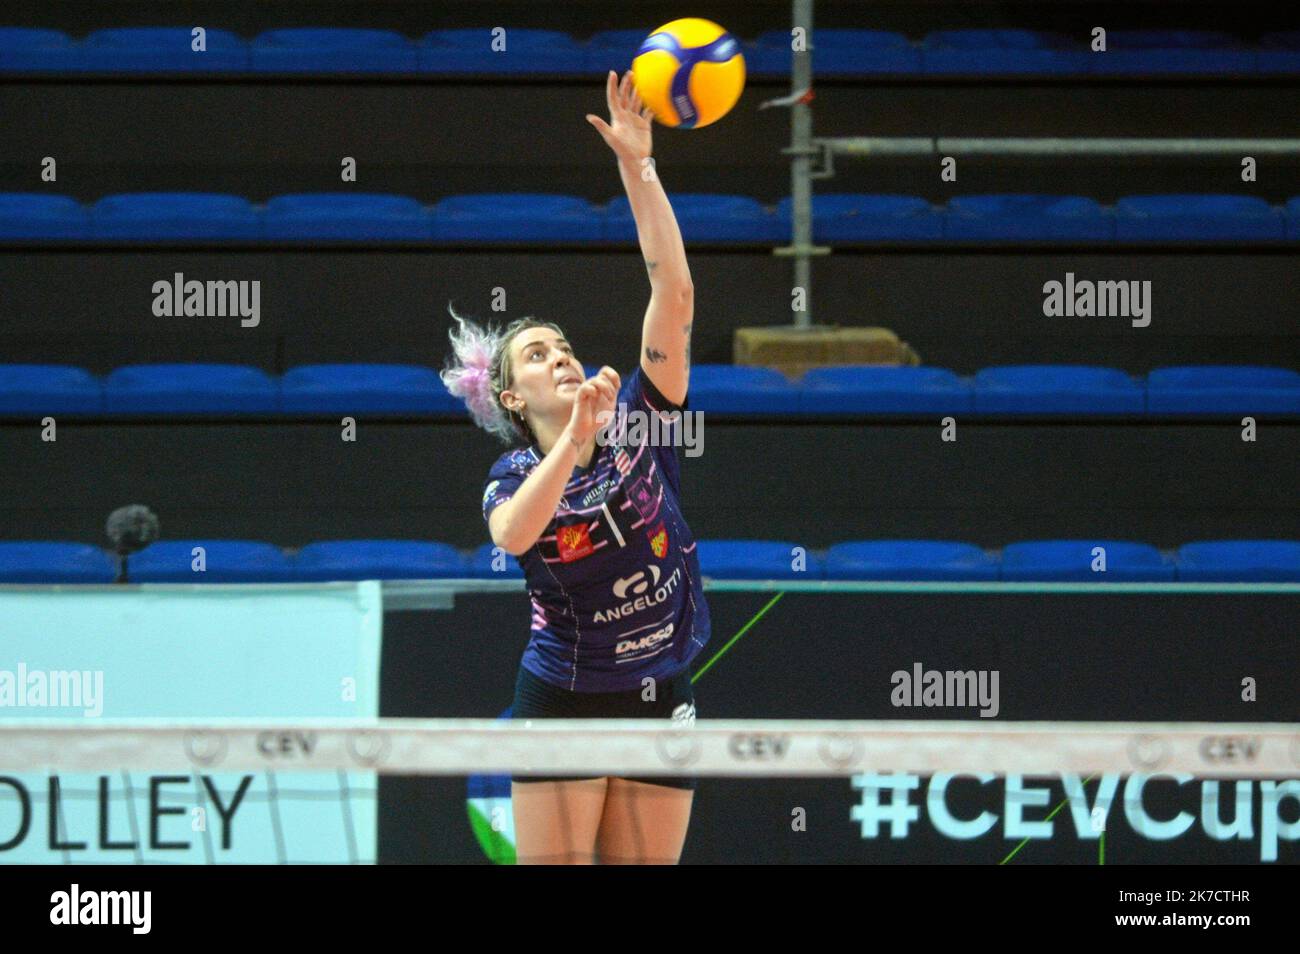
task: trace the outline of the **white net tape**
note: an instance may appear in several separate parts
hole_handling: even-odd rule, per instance
[[[813,141],[837,154],[848,155],[970,155],[1091,156],[1186,156],[1191,155],[1214,156],[1251,154],[1292,155],[1300,154],[1300,139],[1162,138],[1113,138],[1091,137],[1076,138],[902,137],[817,137]]]
[[[686,729],[650,720],[578,720],[382,719],[370,721],[232,721],[193,723],[136,720],[95,722],[7,721],[0,725],[0,772],[194,771],[371,771],[401,775],[465,775],[469,773],[740,776],[844,776],[866,771],[981,772],[1051,775],[1063,772],[1185,772],[1200,777],[1300,777],[1300,724],[1178,723],[1063,723],[1041,722],[702,720]]]

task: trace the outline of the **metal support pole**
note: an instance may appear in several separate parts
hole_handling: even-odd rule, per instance
[[[803,290],[803,309],[794,313],[794,326],[805,330],[812,325],[812,299],[810,247],[812,243],[811,164],[815,149],[812,143],[812,109],[807,103],[795,102],[791,108],[791,149],[792,153],[791,182],[794,259],[794,287]],[[793,27],[802,29],[806,43],[803,51],[793,51],[792,94],[812,88],[812,70],[813,0],[793,0]]]

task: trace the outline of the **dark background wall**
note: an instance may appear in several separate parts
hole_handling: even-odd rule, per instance
[[[1077,536],[1142,540],[1166,548],[1203,538],[1256,537],[1300,539],[1295,489],[1300,481],[1300,426],[1263,423],[1256,443],[1242,442],[1238,424],[1022,424],[959,422],[956,442],[941,441],[939,423],[748,424],[705,417],[703,455],[683,460],[684,511],[697,538],[776,538],[816,549],[845,540],[884,537],[959,539],[993,547],[1018,539]],[[487,470],[501,449],[468,424],[361,421],[356,443],[343,443],[337,423],[225,424],[92,424],[63,421],[57,443],[41,442],[37,423],[0,425],[4,517],[0,539],[56,538],[100,541],[107,512],[130,501],[146,503],[159,514],[166,537],[250,537],[292,547],[320,539],[367,537],[431,539],[471,548],[489,540],[478,508]]]
[[[448,303],[461,313],[496,320],[530,314],[556,321],[567,331],[584,366],[626,365],[635,360],[649,287],[638,251],[222,251],[118,250],[89,254],[83,251],[0,251],[0,345],[9,361],[77,362],[102,373],[122,364],[177,360],[235,361],[274,371],[317,361],[379,361],[441,366],[447,358]],[[925,363],[967,373],[998,363],[1093,363],[1144,373],[1156,366],[1184,363],[1257,363],[1300,368],[1300,298],[1292,291],[1297,252],[1271,254],[1237,250],[1188,255],[1141,252],[960,252],[844,251],[814,262],[813,313],[820,323],[888,326],[917,349]],[[789,261],[760,252],[687,249],[697,298],[692,354],[697,363],[731,363],[736,328],[790,323],[792,277]],[[1047,318],[1042,312],[1044,282],[1063,282],[1068,271],[1078,279],[1151,281],[1152,323],[1136,329],[1127,318]],[[261,281],[261,324],[243,329],[239,318],[155,317],[153,282],[170,281],[177,271],[188,279]],[[492,311],[494,288],[504,289],[506,312]]]
[[[233,192],[259,200],[276,193],[342,189],[403,193],[429,201],[462,191],[540,191],[576,194],[602,203],[623,191],[606,146],[582,117],[605,106],[600,77],[533,81],[365,80],[193,80],[165,85],[151,80],[0,82],[0,107],[11,122],[0,148],[0,176],[11,186],[59,192],[90,200],[115,191],[190,189]],[[816,80],[815,133],[828,136],[1125,136],[1290,137],[1300,105],[1300,83],[1015,80],[944,83]],[[961,160],[956,182],[941,182],[936,160],[836,160],[836,177],[814,183],[818,192],[902,192],[944,202],[951,195],[992,191],[1070,192],[1108,201],[1128,193],[1193,191],[1253,194],[1277,201],[1297,194],[1297,158],[1261,156],[1257,183],[1242,184],[1238,159],[1196,160],[1053,161]],[[789,194],[789,111],[757,108],[761,102],[789,93],[789,80],[751,78],[739,104],[723,123],[690,132],[656,128],[656,164],[669,192],[735,192],[771,202]],[[40,182],[40,160],[53,155],[61,165],[58,185]],[[357,183],[344,186],[338,177],[343,156],[357,159]]]

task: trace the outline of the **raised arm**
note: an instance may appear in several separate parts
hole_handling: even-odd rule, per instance
[[[651,294],[643,325],[641,364],[644,373],[668,400],[680,405],[686,398],[689,378],[690,338],[693,321],[693,287],[680,230],[668,199],[651,160],[651,114],[633,88],[630,70],[619,83],[613,70],[608,76],[606,90],[611,120],[608,124],[595,115],[586,116],[617,156],[620,174],[629,201],[651,285]]]

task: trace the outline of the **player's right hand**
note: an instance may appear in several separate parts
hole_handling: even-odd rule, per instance
[[[621,383],[618,373],[612,367],[604,366],[594,375],[582,383],[575,393],[573,409],[568,427],[570,434],[577,443],[583,444],[605,425],[614,412]]]

